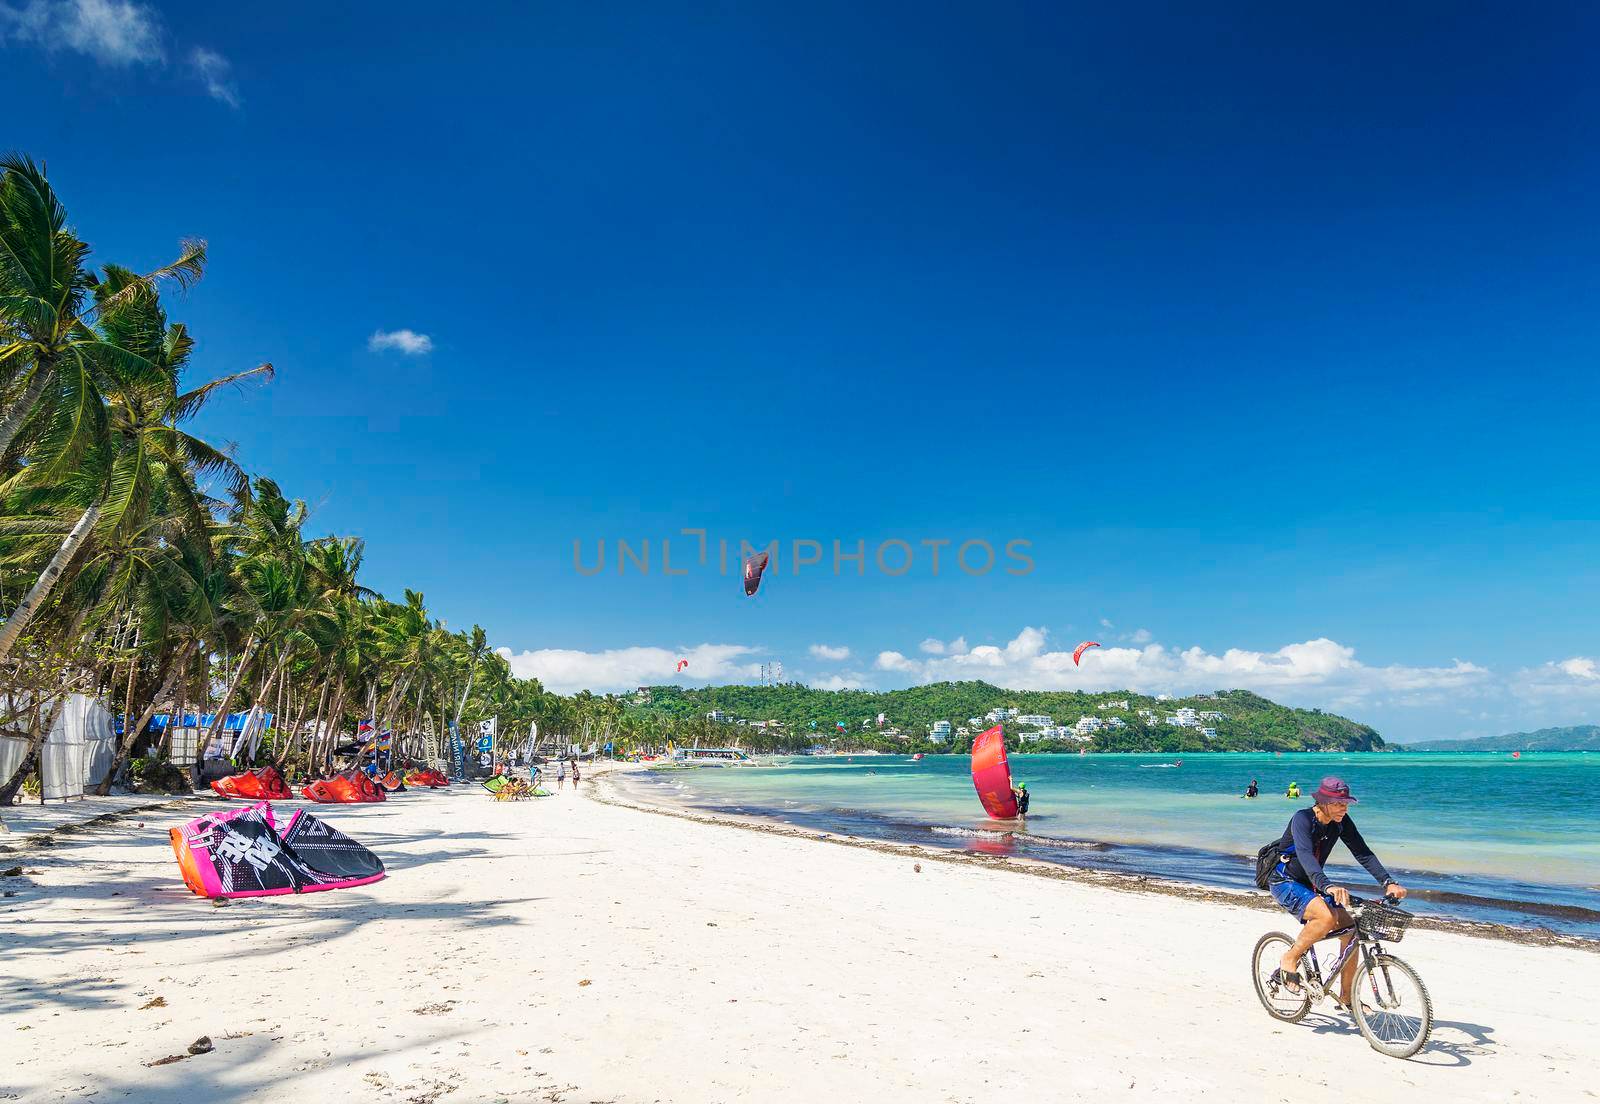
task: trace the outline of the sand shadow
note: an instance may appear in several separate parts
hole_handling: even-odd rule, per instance
[[[1440,1068],[1464,1068],[1473,1065],[1473,1058],[1489,1056],[1497,1044],[1492,1037],[1495,1029],[1489,1026],[1466,1022],[1435,1019],[1427,1045],[1408,1061]],[[1352,1019],[1341,1012],[1332,1014],[1314,1013],[1301,1022],[1316,1034],[1362,1037]]]

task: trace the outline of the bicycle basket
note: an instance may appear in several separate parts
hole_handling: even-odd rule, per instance
[[[1364,937],[1389,942],[1399,942],[1414,918],[1412,914],[1394,906],[1378,903],[1368,905],[1363,909],[1358,922],[1359,933]]]

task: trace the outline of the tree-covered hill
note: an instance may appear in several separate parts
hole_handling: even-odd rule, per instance
[[[1600,725],[1575,725],[1471,739],[1453,739],[1430,741],[1409,745],[1404,749],[1412,751],[1486,752],[1499,751],[1600,751]]]
[[[997,708],[1015,709],[1020,716],[1049,715],[1056,726],[1071,726],[1084,716],[1122,720],[1122,727],[1100,728],[1086,744],[1070,737],[1024,741],[1018,738],[1038,731],[1009,719],[1004,723],[1009,746],[1018,752],[1076,751],[1085,745],[1090,751],[1311,750],[1380,750],[1386,745],[1375,729],[1339,715],[1282,706],[1249,691],[1235,690],[1168,700],[1127,692],[1016,691],[976,681],[938,683],[891,691],[821,690],[797,684],[692,688],[656,686],[635,698],[626,711],[635,718],[685,722],[718,710],[732,720],[780,722],[790,735],[805,734],[821,742],[837,740],[842,747],[888,750],[968,750],[973,735],[992,724],[984,716]],[[1200,729],[1170,726],[1165,719],[1184,707],[1225,716],[1202,722],[1217,734],[1207,738]],[[951,722],[951,739],[937,744],[928,739],[936,721]],[[881,730],[876,721],[880,713],[886,717]],[[953,730],[969,728],[964,736]]]

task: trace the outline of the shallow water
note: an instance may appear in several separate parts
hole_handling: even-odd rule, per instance
[[[1012,755],[1013,778],[1028,783],[1033,803],[1024,824],[1002,825],[986,819],[973,791],[966,756],[930,756],[919,762],[900,756],[819,757],[763,760],[760,766],[640,772],[627,783],[655,795],[709,810],[749,813],[856,836],[1022,855],[1068,865],[1121,870],[1216,885],[1249,887],[1255,850],[1281,833],[1292,811],[1310,802],[1282,796],[1291,779],[1308,795],[1327,773],[1343,776],[1359,800],[1351,812],[1372,848],[1413,893],[1415,911],[1554,930],[1600,939],[1600,836],[1589,810],[1600,779],[1600,755],[1582,754],[1398,754]],[[1329,869],[1359,895],[1376,889],[1340,848]],[[1240,797],[1252,778],[1260,780],[1261,796],[1251,801]]]

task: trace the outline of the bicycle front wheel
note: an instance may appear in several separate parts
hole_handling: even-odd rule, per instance
[[[1304,980],[1299,995],[1292,995],[1281,985],[1271,979],[1282,957],[1292,947],[1294,940],[1283,932],[1272,932],[1262,937],[1258,942],[1253,953],[1253,981],[1258,996],[1269,1015],[1283,1022],[1295,1023],[1302,1019],[1310,1009],[1311,1001]],[[1300,972],[1306,977],[1306,968],[1302,959]]]
[[[1393,1058],[1409,1058],[1421,1050],[1429,1038],[1433,1021],[1431,999],[1421,978],[1413,968],[1397,957],[1382,953],[1363,960],[1356,973],[1353,986],[1353,1017],[1360,1032],[1375,1050]]]

